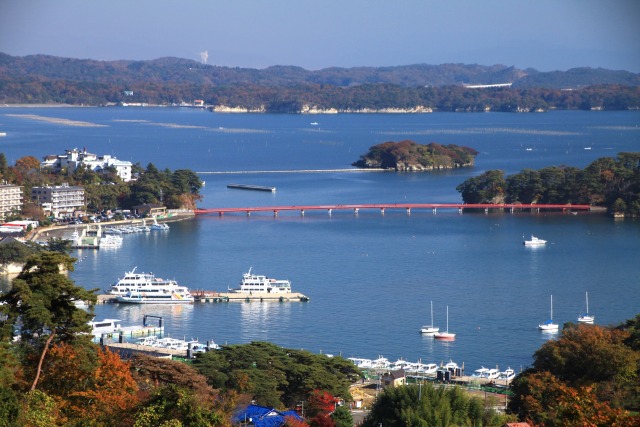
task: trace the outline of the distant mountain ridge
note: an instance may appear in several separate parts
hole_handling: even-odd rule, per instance
[[[150,83],[166,83],[217,86],[255,85],[265,87],[289,87],[309,85],[329,85],[339,87],[349,87],[371,84],[386,84],[404,87],[431,86],[439,87],[472,84],[485,84],[512,83],[514,88],[533,88],[562,89],[607,84],[630,86],[640,86],[640,74],[599,68],[576,68],[564,71],[541,72],[534,69],[523,70],[503,65],[486,66],[474,64],[446,64],[436,65],[420,64],[385,67],[361,67],[345,68],[333,67],[312,71],[294,66],[274,66],[263,69],[257,69],[208,65],[193,60],[169,57],[140,61],[129,60],[105,61],[66,58],[44,55],[35,55],[20,57],[0,53],[0,79],[37,78],[47,80],[86,81],[107,84],[127,84],[143,81]]]

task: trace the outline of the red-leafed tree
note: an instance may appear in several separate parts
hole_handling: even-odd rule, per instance
[[[130,372],[130,364],[122,360],[118,355],[108,349],[98,349],[98,366],[92,374],[90,387],[84,390],[73,393],[71,397],[74,401],[73,409],[75,413],[84,418],[90,415],[104,421],[122,418],[123,414],[128,414],[138,403],[137,393],[138,387]]]
[[[315,390],[308,399],[307,404],[307,415],[309,419],[309,425],[316,427],[334,427],[335,423],[331,417],[331,414],[334,410],[336,406],[336,401],[335,397],[325,391]]]

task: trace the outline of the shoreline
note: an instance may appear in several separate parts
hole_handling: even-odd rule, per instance
[[[91,223],[68,225],[55,225],[44,227],[40,227],[32,231],[29,235],[25,236],[25,240],[33,242],[45,242],[50,238],[62,238],[68,230],[77,229],[90,226],[94,227],[99,226],[127,225],[140,224],[148,218],[141,218],[139,219],[134,219],[115,221],[110,221]],[[188,213],[183,212],[177,213],[170,217],[158,219],[158,223],[176,222],[195,218],[195,214],[192,212]],[[45,239],[40,239],[44,233]]]

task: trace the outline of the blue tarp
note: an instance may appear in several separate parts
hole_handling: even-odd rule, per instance
[[[236,413],[232,420],[234,424],[249,423],[257,427],[282,427],[285,423],[285,417],[293,417],[301,421],[303,419],[294,411],[290,411],[282,412],[278,411],[273,408],[256,405],[249,405],[248,407]]]

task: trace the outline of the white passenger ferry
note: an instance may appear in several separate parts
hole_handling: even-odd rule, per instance
[[[238,288],[234,289],[229,289],[229,292],[246,293],[270,293],[274,294],[285,293],[291,293],[291,284],[289,280],[275,279],[269,278],[263,275],[252,274],[251,267],[248,272],[243,274],[243,277]]]
[[[115,295],[118,302],[127,303],[143,304],[174,303],[192,303],[195,299],[190,293],[187,287],[181,286],[174,280],[158,278],[153,273],[137,273],[135,268],[131,271],[125,273],[125,276],[112,285],[108,291],[109,294]]]

